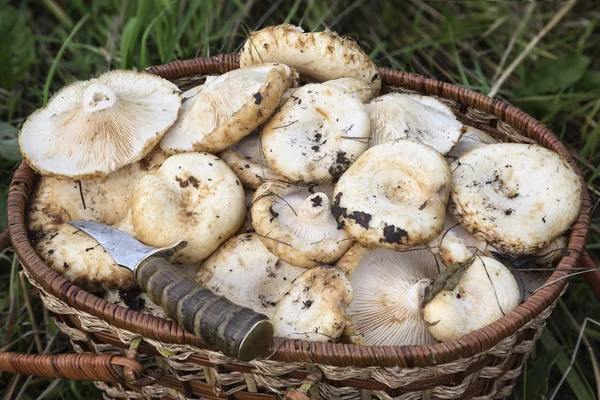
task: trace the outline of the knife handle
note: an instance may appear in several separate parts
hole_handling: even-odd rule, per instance
[[[180,272],[164,258],[158,257],[149,257],[138,265],[136,272],[137,281],[147,293],[152,302],[161,306],[168,317],[178,322],[183,329],[197,336],[207,348],[221,351],[226,355],[237,358],[242,361],[249,361],[264,354],[272,339],[274,328],[268,317],[249,308],[240,306],[206,288],[201,287],[197,282]]]

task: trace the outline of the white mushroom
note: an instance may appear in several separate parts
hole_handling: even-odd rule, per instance
[[[256,234],[248,233],[233,237],[202,263],[196,274],[196,281],[214,292],[227,298],[237,304],[248,307],[269,317],[272,316],[279,301],[289,289],[294,279],[305,270],[291,265],[280,260],[265,247]]]
[[[29,205],[28,224],[29,230],[37,236],[46,231],[55,229],[62,224],[72,220],[89,220],[109,224],[113,224],[124,218],[132,197],[132,188],[142,176],[149,173],[140,161],[120,169],[104,177],[88,180],[79,180],[64,179],[48,176],[42,176],[33,191],[33,195]]]
[[[460,157],[453,165],[451,212],[471,234],[478,238],[483,239],[497,249],[511,254],[530,254],[548,245],[551,241],[565,232],[577,218],[581,204],[581,180],[570,166],[556,153],[537,145],[508,143],[487,145],[473,150]]]
[[[120,267],[99,243],[90,236],[80,231],[76,228],[68,224],[63,224],[49,231],[33,245],[35,250],[50,267],[78,285],[89,291],[99,291],[105,289],[132,288],[135,284],[133,273],[129,269]]]
[[[431,333],[438,341],[446,341],[456,339],[468,333],[486,326],[494,322],[518,306],[520,299],[520,295],[518,285],[510,271],[499,262],[489,257],[479,256],[470,259],[463,267],[472,261],[472,265],[468,266],[454,287],[442,289],[424,307],[424,317],[428,324]]]
[[[439,256],[446,266],[455,262],[464,260],[472,255],[490,255],[489,251],[494,249],[489,246],[486,242],[471,235],[461,226],[459,222],[447,213],[445,220],[443,231],[435,238],[428,243],[428,246],[434,254],[440,255]]]
[[[362,101],[342,89],[324,84],[308,84],[297,90],[273,116],[265,126],[261,135],[263,153],[271,170],[295,183],[307,183],[322,184],[335,182],[367,147],[369,132],[369,118]]]
[[[169,127],[175,122],[181,102],[177,86],[162,78],[147,73],[117,70],[102,74],[96,79],[74,83],[64,88],[54,95],[47,106],[34,112],[26,121],[19,135],[19,144],[23,157],[31,167],[41,174],[83,179],[100,177],[143,158],[158,142]]]
[[[256,191],[251,211],[253,227],[267,248],[281,259],[293,265],[308,268],[337,261],[351,246],[353,242],[344,230],[338,228],[338,223],[331,213],[329,197],[330,199],[333,187],[319,187],[312,189],[280,183],[266,183]]]
[[[425,243],[438,235],[443,230],[445,213],[450,187],[451,171],[444,158],[434,149],[419,142],[405,139],[387,142],[370,148],[355,162],[341,178],[335,187],[333,213],[351,238],[365,245],[393,248],[399,250]]]
[[[148,245],[158,247],[168,246],[184,238],[189,244],[176,254],[174,260],[181,263],[196,263],[206,258],[241,227],[245,214],[245,197],[243,189],[236,176],[226,164],[216,156],[205,153],[187,153],[170,156],[154,174],[143,177],[135,187],[131,208],[134,229],[141,241]]]
[[[345,309],[352,300],[352,288],[343,271],[334,267],[317,267],[305,271],[294,280],[290,289],[280,301],[272,318],[275,330],[275,336],[287,338],[302,339],[318,342],[326,342],[338,338],[343,332],[346,318]]]
[[[466,128],[458,121],[449,107],[432,97],[410,94],[390,93],[374,99],[366,106],[371,119],[371,136],[370,147],[387,141],[399,139],[414,139],[432,147],[443,154],[447,154],[458,141]]]
[[[284,64],[266,64],[257,67],[233,70],[206,83],[192,95],[183,102],[177,121],[160,142],[161,148],[170,153],[183,152],[195,150],[216,153],[230,146],[249,134],[270,117],[279,105],[283,94],[296,78],[296,73]]]
[[[296,69],[302,78],[315,82],[320,82],[340,78],[354,78],[369,84],[375,95],[379,92],[381,85],[380,77],[376,66],[358,45],[355,41],[340,36],[336,33],[328,30],[321,32],[305,32],[299,27],[287,24],[267,27],[259,31],[251,33],[240,53],[240,67],[246,67],[267,62],[282,62]]]
[[[245,187],[255,190],[264,182],[270,180],[279,180],[283,179],[270,170],[262,153],[260,142],[260,137],[258,133],[254,133],[247,136],[227,149],[219,153],[219,157],[225,161],[236,174]]]
[[[331,80],[323,82],[323,84],[343,89],[350,94],[354,96],[364,103],[371,99],[373,96],[373,92],[369,84],[363,81],[357,79],[351,78],[339,78],[337,79]]]
[[[466,125],[466,129],[457,143],[447,155],[448,157],[457,158],[476,148],[478,148],[490,144],[498,143],[498,140],[478,129]]]
[[[425,294],[438,274],[438,264],[434,255],[428,250],[413,250],[402,252],[380,248],[367,248],[357,243],[345,254],[337,265],[345,271],[351,282],[353,290],[353,299],[346,311],[348,319],[345,333],[352,343],[382,346],[395,346],[434,343],[422,314],[422,305]]]

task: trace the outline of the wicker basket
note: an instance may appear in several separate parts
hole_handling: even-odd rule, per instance
[[[585,244],[590,217],[591,202],[584,185],[582,211],[571,231],[568,247],[573,250],[560,261],[560,271],[555,271],[549,279],[556,282],[535,293],[513,311],[491,325],[450,342],[428,345],[392,347],[375,347],[274,338],[265,357],[246,363],[200,348],[198,340],[185,332],[175,323],[111,304],[81,289],[49,268],[34,251],[29,240],[25,219],[28,200],[37,176],[24,162],[16,172],[9,192],[8,207],[10,236],[16,252],[32,284],[39,289],[45,305],[55,316],[57,324],[70,338],[78,354],[51,356],[0,354],[0,369],[30,374],[92,380],[105,392],[105,398],[229,399],[244,400],[274,399],[289,393],[293,398],[370,399],[374,396],[381,399],[499,399],[509,395],[525,361],[567,283],[567,269],[575,267]],[[385,91],[405,91],[437,96],[451,107],[462,122],[480,129],[503,141],[538,143],[559,153],[580,173],[568,151],[546,127],[522,111],[503,102],[460,87],[408,73],[379,69]],[[151,67],[148,71],[173,81],[185,90],[202,82],[201,74],[223,73],[239,67],[237,55],[222,55],[211,58],[200,58]]]

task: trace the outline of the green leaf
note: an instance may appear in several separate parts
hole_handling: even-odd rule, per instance
[[[7,6],[3,6],[0,10],[0,61],[0,86],[5,88],[10,89],[16,81],[22,80],[28,75],[30,67],[36,62],[35,51],[35,37],[28,24],[26,16],[13,7]]]
[[[6,160],[16,162],[21,160],[21,156],[18,143],[18,130],[13,126],[7,123],[0,121],[0,158]]]
[[[553,93],[568,88],[576,83],[584,76],[591,61],[589,57],[583,55],[571,54],[563,54],[555,60],[543,59],[538,62],[534,70],[526,70],[522,84],[519,90],[522,93],[532,94]]]
[[[534,361],[528,370],[528,378],[531,382],[535,382],[535,384],[529,384],[526,389],[526,400],[540,400],[545,398],[549,388],[548,379],[552,369],[558,358],[563,353],[557,350],[553,350],[543,354]]]

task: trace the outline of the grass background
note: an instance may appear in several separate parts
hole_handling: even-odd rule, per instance
[[[600,9],[596,1],[579,1],[565,14],[565,2],[403,1],[298,0],[294,1],[190,0],[69,1],[45,0],[12,2],[0,0],[0,230],[6,226],[5,200],[12,172],[20,160],[15,134],[29,114],[44,104],[52,93],[71,81],[91,78],[112,68],[142,68],[175,60],[237,51],[248,31],[267,25],[288,22],[300,24],[307,30],[332,29],[355,39],[378,65],[417,73],[470,88],[488,95],[501,75],[549,23],[556,23],[499,87],[498,96],[515,105],[549,126],[569,147],[584,174],[594,202],[598,201],[600,192],[600,124]],[[600,306],[580,277],[575,276],[537,344],[519,380],[513,398],[535,400],[551,395],[567,368],[585,317],[600,321]],[[21,283],[18,265],[11,250],[0,254],[0,351],[61,353],[69,350],[68,341],[60,335],[28,284]],[[4,373],[0,377],[0,394],[6,399],[101,399],[101,394],[89,383],[21,377]],[[593,371],[600,341],[600,327],[589,324],[584,332],[585,344],[580,349],[574,366],[554,398],[595,400],[600,395],[598,371]],[[594,214],[588,248],[590,252],[600,249],[600,215]]]

